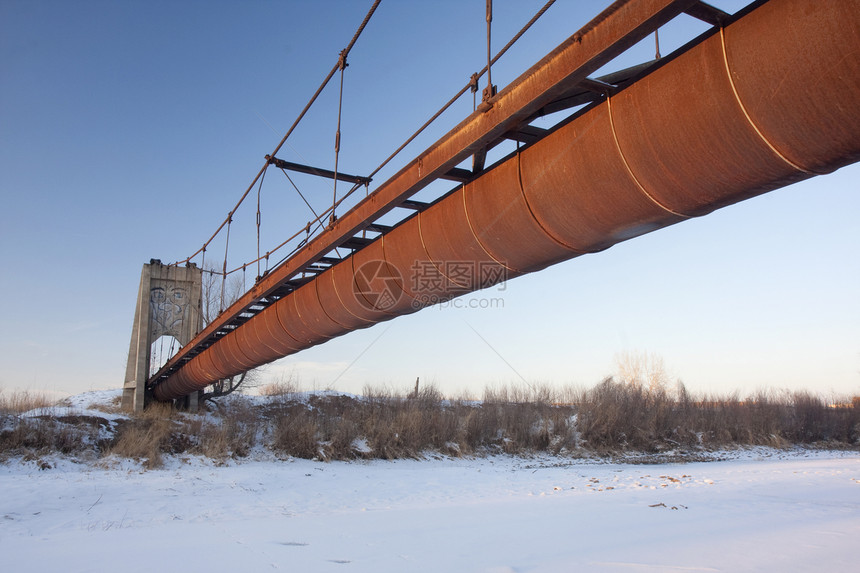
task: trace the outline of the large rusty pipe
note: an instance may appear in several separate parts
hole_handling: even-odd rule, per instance
[[[209,347],[153,390],[158,400],[176,399],[218,380],[338,336],[572,257],[605,249],[613,244],[860,160],[860,0],[770,0],[723,29],[716,30],[624,90],[580,114],[537,143],[521,151],[281,299]]]

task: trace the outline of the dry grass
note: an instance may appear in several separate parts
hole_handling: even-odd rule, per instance
[[[37,392],[21,391],[7,392],[0,388],[0,415],[19,414],[30,411],[50,408],[56,404],[56,400],[50,398],[45,394]]]
[[[311,459],[317,458],[321,453],[318,435],[319,430],[316,417],[313,413],[303,408],[296,408],[288,415],[281,417],[276,423],[271,448],[295,457]]]
[[[299,402],[285,403],[279,408],[269,410],[267,414],[276,428],[271,446],[276,451],[298,457],[328,459],[381,458],[385,459],[416,458],[432,451],[454,456],[488,452],[522,453],[532,451],[559,451],[572,447],[575,442],[570,409],[557,407],[543,400],[546,396],[518,388],[496,389],[487,392],[483,404],[465,400],[445,400],[435,385],[421,388],[417,396],[401,394],[387,388],[366,388],[362,399],[340,396],[312,396],[306,404]],[[527,402],[518,402],[525,397],[529,398]]]
[[[106,454],[129,458],[140,461],[146,469],[151,469],[161,467],[163,462],[162,454],[170,450],[171,441],[176,442],[174,436],[174,414],[170,406],[161,404],[153,404],[142,413],[122,422],[119,426],[112,444],[107,449]]]
[[[780,393],[762,391],[742,399],[737,396],[691,396],[680,383],[675,394],[660,388],[653,390],[608,379],[581,395],[577,404],[578,424],[585,446],[597,450],[634,449],[644,451],[656,451],[678,447],[702,447],[715,448],[743,445],[763,445],[781,447],[793,444],[811,445],[820,443],[854,446],[860,443],[860,409],[851,407],[832,407],[842,401],[827,403],[820,397],[808,392]]]
[[[120,423],[113,442],[105,453],[138,460],[147,468],[162,467],[164,454],[174,454],[187,453],[204,456],[217,461],[223,461],[229,458],[247,456],[257,442],[257,435],[260,425],[260,415],[245,403],[233,401],[222,406],[216,415],[208,417],[176,412],[168,405],[153,404],[142,413]]]
[[[119,395],[113,398],[107,403],[103,403],[97,402],[90,405],[90,408],[96,410],[109,414],[122,414],[123,412],[121,404],[123,396]]]
[[[58,420],[47,418],[34,418],[30,419],[20,419],[11,429],[0,431],[0,460],[16,455],[20,455],[29,458],[55,453],[59,453],[68,455],[83,452],[93,437],[92,429],[86,424],[72,424]]]
[[[199,454],[217,460],[224,460],[228,458],[236,458],[249,456],[251,450],[256,444],[261,420],[258,412],[245,403],[234,401],[222,407],[219,418],[205,422],[190,416],[189,426],[186,430],[190,436],[197,436],[196,444],[190,449],[191,453]],[[195,424],[200,426],[195,430]]]
[[[259,386],[257,389],[258,395],[272,397],[276,396],[285,397],[293,397],[300,391],[294,375],[282,375],[278,380]]]
[[[798,444],[846,448],[860,447],[860,401],[846,397],[827,400],[811,392],[759,392],[747,397],[692,395],[681,384],[669,391],[664,384],[625,382],[609,378],[589,389],[555,389],[549,386],[503,386],[484,389],[481,402],[465,396],[449,401],[432,384],[421,388],[417,396],[382,387],[366,388],[362,399],[329,393],[301,395],[294,386],[282,387],[265,405],[256,407],[240,398],[225,400],[206,416],[175,412],[166,406],[153,405],[142,414],[111,424],[99,417],[42,415],[34,418],[5,413],[0,418],[0,459],[14,455],[37,456],[55,452],[96,457],[110,454],[138,460],[147,468],[161,467],[165,454],[190,453],[219,461],[248,456],[254,447],[263,447],[280,455],[326,460],[417,458],[434,453],[456,456],[503,453],[520,455],[541,452],[562,456],[609,455],[626,451],[692,453],[735,446],[762,445],[781,447]],[[4,413],[46,403],[17,396]]]
[[[0,461],[15,456],[21,456],[27,459],[37,459],[41,456],[59,452],[65,455],[74,455],[85,451],[98,441],[99,429],[99,421],[88,417],[54,416],[52,411],[57,402],[43,393],[23,391],[9,393],[0,388]]]

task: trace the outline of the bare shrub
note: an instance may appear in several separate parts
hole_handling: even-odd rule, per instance
[[[618,448],[653,449],[653,443],[649,438],[653,433],[654,417],[648,393],[643,385],[617,382],[613,378],[608,378],[586,393],[584,401],[578,405],[578,426],[583,438],[588,446],[597,450]]]
[[[555,455],[609,454],[627,450],[646,452],[686,451],[752,445],[822,444],[827,447],[857,447],[860,443],[860,408],[848,397],[828,399],[811,392],[758,391],[748,396],[692,394],[681,382],[670,388],[663,377],[638,373],[625,380],[609,377],[590,389],[532,384],[485,387],[480,403],[469,397],[449,401],[432,383],[406,393],[391,387],[366,387],[364,398],[331,393],[303,394],[288,379],[275,390],[271,399],[260,405],[238,398],[223,401],[206,417],[173,412],[169,406],[153,404],[142,414],[114,424],[98,417],[0,414],[0,459],[18,453],[34,455],[51,452],[74,454],[79,452],[104,453],[140,460],[146,468],[159,467],[165,454],[187,452],[217,460],[247,456],[257,444],[290,457],[329,460],[418,458],[437,453],[455,456],[503,453],[518,455],[545,452]],[[31,407],[35,402],[17,398],[18,407]],[[117,430],[109,441],[104,438],[108,426]]]
[[[120,426],[116,440],[107,453],[142,461],[144,466],[148,469],[160,467],[163,462],[161,453],[170,436],[169,423],[149,420],[144,422],[134,423],[125,423]]]
[[[617,380],[631,386],[644,389],[650,393],[661,391],[666,389],[669,383],[669,377],[662,357],[654,353],[636,352],[626,352],[618,353],[615,358],[617,374]]]
[[[294,376],[291,374],[281,376],[278,380],[259,386],[257,390],[260,396],[280,396],[291,397],[297,394],[299,390],[298,385]]]
[[[323,453],[327,459],[347,460],[359,457],[364,457],[370,452],[357,450],[355,447],[356,441],[361,438],[358,425],[351,419],[340,417],[333,420],[329,427],[329,431],[325,437]]]
[[[260,414],[245,402],[234,400],[221,405],[217,416],[213,420],[203,421],[197,419],[190,422],[199,424],[199,430],[191,433],[198,437],[196,444],[191,451],[217,460],[221,460],[231,457],[245,457],[249,455],[251,450],[256,444],[261,421]]]
[[[53,453],[70,454],[77,454],[94,448],[98,433],[98,429],[88,424],[77,425],[45,416],[34,418],[18,418],[11,428],[0,431],[0,459],[5,459],[14,455],[45,455]]]
[[[162,466],[163,462],[162,453],[170,451],[171,439],[173,435],[172,407],[167,404],[151,404],[143,413],[119,423],[115,438],[106,453],[141,461],[145,469],[154,469]],[[173,447],[174,453],[178,449]]]
[[[828,409],[823,400],[807,391],[799,391],[793,393],[789,398],[792,409],[787,414],[785,433],[788,439],[799,443],[809,443],[831,439],[834,427],[829,422]]]
[[[19,414],[30,411],[50,408],[57,402],[43,393],[26,391],[15,391],[7,394],[4,389],[0,388],[0,415],[9,414]]]
[[[98,451],[99,446],[99,428],[108,424],[106,420],[89,416],[55,415],[56,401],[41,392],[19,391],[7,393],[0,387],[0,459],[7,459],[11,456],[19,455],[26,458],[54,453],[69,455]]]
[[[320,454],[318,438],[318,425],[313,413],[304,408],[294,408],[290,414],[282,417],[278,420],[273,433],[272,444],[273,449],[295,457],[309,459],[317,458]]]

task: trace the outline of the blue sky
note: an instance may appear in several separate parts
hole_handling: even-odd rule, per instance
[[[0,5],[0,231],[0,297],[4,327],[0,336],[0,388],[26,388],[70,393],[121,386],[141,265],[151,258],[177,261],[196,250],[226,215],[351,38],[371,2],[52,2],[1,0]],[[619,352],[651,352],[662,356],[669,371],[694,390],[749,392],[759,388],[807,388],[824,392],[860,394],[860,224],[860,169],[855,165],[551,268],[465,299],[465,306],[496,298],[495,308],[434,308],[337,339],[283,360],[263,371],[265,379],[293,373],[305,385],[358,392],[366,383],[407,387],[419,376],[449,392],[519,381],[589,385],[612,373]],[[351,54],[345,80],[341,171],[367,174],[468,80],[486,60],[484,1],[394,2],[384,1]],[[505,86],[601,10],[607,2],[560,2],[493,69],[494,83]],[[337,105],[335,83],[322,96],[279,157],[331,168]],[[285,180],[272,177],[263,187],[263,249],[279,242],[311,217]],[[544,2],[496,0],[493,51],[505,43]],[[375,180],[382,181],[472,111],[472,100],[467,96]],[[255,256],[254,209],[238,212],[228,260],[231,266]],[[705,29],[688,17],[660,31],[663,53]],[[331,198],[326,181],[296,180],[321,210]],[[653,57],[653,38],[614,65],[620,67]],[[713,2],[734,12],[743,2]]]

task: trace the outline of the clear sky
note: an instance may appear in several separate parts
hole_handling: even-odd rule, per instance
[[[370,5],[371,1],[277,2],[77,2],[0,0],[0,252],[4,266],[0,276],[0,389],[25,388],[69,393],[122,386],[141,265],[151,259],[180,260],[199,248],[226,215],[346,46]],[[281,361],[263,371],[264,379],[293,373],[306,386],[359,392],[366,383],[408,387],[418,376],[450,393],[513,381],[591,385],[614,370],[614,357],[620,352],[651,352],[662,356],[670,373],[694,390],[744,393],[767,387],[860,394],[860,169],[855,165],[559,265],[463,299],[462,306],[492,304],[494,308],[432,308],[334,340]],[[384,1],[351,53],[345,80],[341,171],[366,175],[486,63],[484,0]],[[494,83],[505,86],[601,10],[609,1],[559,1],[493,70]],[[331,169],[337,108],[336,82],[326,92],[278,156]],[[312,217],[278,171],[262,187],[264,252]],[[496,51],[536,12],[544,0],[496,0],[492,44]],[[375,180],[379,183],[472,111],[468,95]],[[237,213],[228,260],[231,266],[255,257],[254,204]],[[660,32],[664,54],[705,29],[686,16]],[[331,199],[329,183],[299,178],[297,183],[320,211]],[[653,37],[614,66],[621,67],[654,57]],[[732,13],[746,2],[728,0],[712,2]]]

